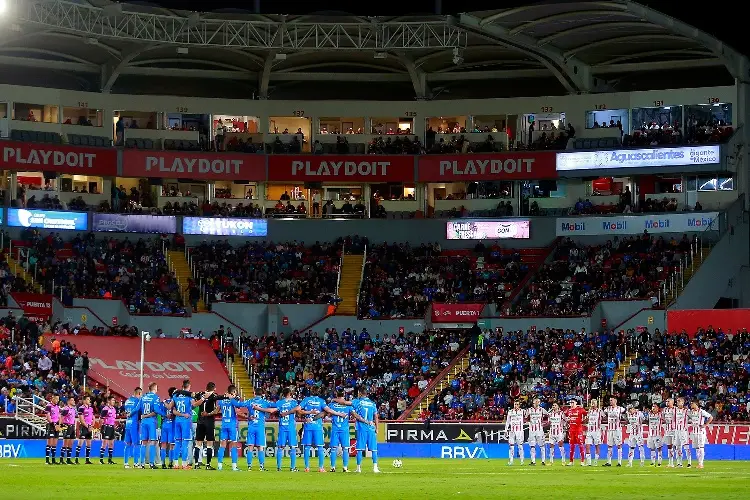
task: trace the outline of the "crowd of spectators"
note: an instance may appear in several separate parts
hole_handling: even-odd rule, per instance
[[[185,314],[181,291],[174,275],[169,271],[163,251],[163,243],[161,238],[140,238],[135,241],[96,236],[92,233],[77,235],[67,242],[62,237],[61,233],[52,232],[44,236],[37,230],[29,228],[23,230],[20,241],[24,242],[23,251],[28,252],[29,271],[36,274],[38,281],[44,290],[51,291],[56,295],[62,290],[63,303],[70,304],[73,297],[120,299],[125,301],[131,313],[140,314],[175,315]]]
[[[362,386],[368,388],[378,406],[380,419],[396,419],[424,391],[431,380],[445,368],[465,344],[465,336],[459,333],[443,331],[426,331],[412,334],[370,335],[365,328],[359,332],[348,329],[338,333],[335,329],[327,329],[322,335],[309,331],[304,333],[296,332],[285,338],[274,335],[241,338],[241,353],[253,372],[256,391],[275,399],[282,387],[294,387],[296,397],[305,397],[312,386],[317,386],[324,397],[333,397],[339,389],[350,391],[355,387]]]
[[[686,123],[686,133],[682,130],[682,125],[678,119],[672,123],[660,123],[654,122],[644,123],[630,135],[625,135],[623,139],[623,145],[635,147],[683,144],[701,144],[726,142],[732,135],[734,131],[733,127],[719,120],[699,120],[694,117],[689,117]]]
[[[496,246],[464,251],[443,251],[438,243],[413,247],[408,244],[386,244],[369,247],[359,301],[359,313],[364,318],[423,317],[431,301],[446,302],[503,302],[529,270],[519,253]]]
[[[690,250],[691,240],[684,234],[681,240],[674,239],[656,238],[645,233],[639,237],[615,238],[601,245],[584,246],[568,239],[560,243],[554,252],[554,261],[541,267],[527,288],[526,294],[510,307],[510,314],[524,316],[577,316],[589,314],[598,301],[610,299],[648,299],[655,301],[662,282],[679,263],[682,256]]]
[[[340,252],[342,246],[340,241],[335,243],[317,243],[307,246],[304,242],[268,243],[248,242],[241,246],[234,246],[226,240],[206,242],[191,248],[192,261],[196,267],[196,274],[202,278],[211,301],[279,303],[328,303],[335,297]]]

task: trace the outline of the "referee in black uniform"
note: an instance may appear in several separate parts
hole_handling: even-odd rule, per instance
[[[205,394],[206,397],[199,407],[199,417],[196,428],[194,455],[194,468],[197,469],[201,467],[201,450],[205,441],[206,447],[206,470],[213,470],[211,463],[213,457],[215,433],[215,416],[219,414],[219,409],[216,402],[224,397],[214,394],[216,386],[214,382],[209,382],[206,387],[206,392],[196,395],[196,399],[202,399]]]

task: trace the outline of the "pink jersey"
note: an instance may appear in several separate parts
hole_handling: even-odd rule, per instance
[[[676,431],[688,431],[688,424],[689,410],[686,408],[675,408],[675,418],[674,425]]]
[[[672,433],[675,429],[676,413],[676,407],[666,407],[662,412],[662,416],[663,418],[665,431],[668,433]]]
[[[60,407],[56,404],[49,404],[46,409],[48,422],[56,424],[60,423]]]
[[[625,408],[618,406],[609,406],[605,408],[604,407],[603,411],[607,418],[607,423],[606,421],[608,431],[617,431],[621,430],[621,420],[622,416],[625,412]]]
[[[544,416],[548,414],[547,410],[541,407],[537,408],[532,407],[526,411],[526,415],[529,421],[529,433],[539,433],[543,432],[543,420]]]
[[[648,416],[648,437],[660,437],[663,423],[662,412],[658,412],[654,413],[649,411]]]
[[[63,423],[67,425],[74,425],[76,420],[77,412],[75,406],[67,406],[62,409],[63,417]]]
[[[110,406],[106,406],[102,408],[103,424],[106,425],[115,425],[116,417],[116,409]]]
[[[92,406],[81,405],[78,409],[79,415],[83,417],[83,421],[86,426],[92,426],[94,419],[94,411]]]
[[[598,408],[594,409],[590,409],[588,413],[587,429],[591,432],[597,432],[601,431],[601,422],[603,414],[602,410]]]
[[[524,410],[520,409],[518,410],[512,409],[508,411],[505,429],[511,432],[523,432],[524,416]]]
[[[559,435],[564,433],[563,424],[563,413],[560,411],[553,411],[549,413],[550,431],[551,435]]]

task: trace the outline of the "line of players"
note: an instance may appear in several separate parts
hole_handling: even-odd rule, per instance
[[[606,431],[607,460],[602,466],[612,466],[613,447],[617,452],[617,467],[622,466],[623,423],[627,425],[628,466],[632,467],[636,449],[641,466],[645,465],[643,426],[647,424],[647,435],[645,442],[648,447],[652,466],[662,466],[663,447],[667,446],[668,467],[683,467],[683,454],[687,455],[687,467],[692,467],[691,445],[695,451],[699,469],[704,467],[706,436],[706,427],[714,419],[694,401],[686,408],[684,398],[678,398],[676,406],[673,399],[667,399],[664,409],[655,403],[650,410],[641,411],[630,405],[627,410],[617,404],[616,398],[610,398],[610,405],[600,409],[597,400],[592,400],[588,410],[579,406],[577,400],[571,400],[569,409],[561,410],[556,402],[550,411],[542,408],[539,399],[534,400],[531,408],[522,409],[518,400],[508,412],[505,428],[510,446],[509,465],[513,464],[518,445],[520,463],[524,465],[524,429],[528,428],[528,438],[526,442],[530,449],[530,465],[535,465],[537,446],[541,450],[542,465],[546,465],[547,454],[551,465],[554,460],[554,449],[556,445],[564,465],[572,466],[574,462],[574,449],[578,447],[582,466],[589,466],[598,464],[600,446],[604,443],[602,437]],[[565,462],[564,443],[566,426],[568,431],[569,451],[569,461]],[[550,427],[546,440],[544,427]]]
[[[350,439],[349,421],[355,420],[356,452],[356,472],[361,472],[363,454],[370,450],[373,462],[373,471],[379,474],[376,431],[378,422],[377,405],[368,398],[365,389],[359,389],[359,398],[346,400],[341,390],[329,404],[318,396],[317,388],[312,388],[311,395],[298,402],[292,396],[291,389],[285,388],[278,402],[271,402],[260,394],[246,401],[238,400],[236,386],[230,385],[224,395],[215,394],[215,384],[209,383],[205,391],[193,394],[189,380],[185,380],[181,389],[169,388],[169,398],[160,400],[156,383],[151,383],[146,394],[138,387],[124,404],[125,425],[123,438],[125,446],[125,468],[130,468],[130,457],[135,468],[155,467],[156,452],[159,445],[162,468],[187,469],[200,468],[202,444],[206,443],[206,469],[213,470],[211,463],[215,432],[215,418],[221,418],[220,438],[217,469],[222,470],[225,453],[229,449],[233,471],[238,471],[238,428],[240,417],[237,410],[247,414],[248,427],[246,455],[248,470],[252,470],[253,456],[257,453],[260,471],[265,471],[266,416],[277,413],[279,421],[276,460],[277,470],[281,472],[283,451],[290,449],[291,471],[296,473],[297,417],[303,417],[302,442],[305,471],[310,472],[311,448],[316,447],[319,472],[325,472],[324,455],[323,418],[331,417],[331,472],[335,472],[339,448],[343,458],[343,472],[348,472]],[[83,397],[81,406],[77,407],[74,398],[70,398],[65,406],[60,407],[58,396],[51,396],[47,411],[48,422],[46,460],[48,464],[77,464],[83,445],[87,464],[91,464],[90,455],[94,413],[88,396]],[[100,463],[104,464],[104,454],[108,454],[108,463],[113,464],[116,411],[114,397],[110,397],[101,411],[101,436]],[[192,412],[194,407],[201,407],[200,417],[194,430]],[[79,429],[75,463],[71,460],[73,443],[76,439],[76,423]],[[56,462],[56,451],[60,435],[64,438],[60,461]],[[194,466],[189,465],[190,445],[194,444]],[[157,439],[158,416],[162,418],[160,435]]]

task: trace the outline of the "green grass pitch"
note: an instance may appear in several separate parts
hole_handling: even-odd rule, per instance
[[[508,466],[504,460],[447,460],[406,458],[401,469],[392,468],[392,459],[381,459],[381,475],[372,474],[371,460],[364,461],[362,474],[289,472],[286,459],[284,472],[276,472],[274,459],[269,459],[272,470],[265,472],[254,471],[158,470],[123,469],[123,465],[47,466],[39,459],[0,460],[0,498],[31,499],[176,499],[253,499],[266,497],[290,499],[305,498],[440,499],[448,498],[471,499],[524,499],[543,498],[600,499],[605,498],[644,499],[677,498],[681,500],[750,499],[750,465],[746,462],[706,462],[705,469],[673,469],[636,466],[632,468],[562,467],[558,461],[552,466]]]

